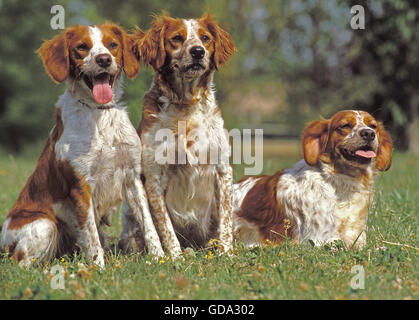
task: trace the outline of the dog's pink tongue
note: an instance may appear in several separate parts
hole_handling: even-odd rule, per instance
[[[105,104],[111,101],[113,94],[112,89],[109,83],[109,75],[100,75],[98,76],[93,78],[93,90],[92,90],[95,101],[100,104]]]
[[[354,153],[357,155],[365,158],[372,158],[376,157],[376,156],[375,152],[371,151],[358,150]]]

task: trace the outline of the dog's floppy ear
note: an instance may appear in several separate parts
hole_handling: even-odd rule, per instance
[[[379,144],[377,154],[376,161],[375,159],[376,168],[381,171],[387,171],[391,167],[392,159],[392,140],[390,136],[381,123],[377,123],[378,142]]]
[[[313,166],[317,165],[321,155],[324,153],[328,140],[329,128],[329,124],[330,120],[317,120],[319,121],[314,121],[308,124],[304,130],[302,136],[302,142],[304,158],[307,164]]]
[[[136,26],[135,27],[134,33],[130,34],[129,36],[131,43],[131,49],[133,53],[137,60],[137,61],[141,61],[142,60],[140,56],[139,48],[141,44],[141,42],[145,36],[145,33],[140,27]]]
[[[200,19],[203,24],[207,25],[208,29],[214,37],[215,45],[213,58],[215,67],[218,71],[219,66],[227,62],[232,54],[237,51],[229,33],[221,28],[220,24],[216,21],[212,15],[206,12]]]
[[[38,50],[37,52],[40,56],[43,62],[43,64],[48,74],[55,82],[60,83],[66,80],[69,74],[69,54],[67,36],[70,31],[64,31],[50,40],[46,40]]]
[[[132,79],[136,76],[140,69],[140,65],[133,50],[134,43],[135,39],[133,36],[129,35],[120,27],[114,24],[111,24],[111,28],[114,33],[119,39],[121,43],[122,47],[123,68],[127,77]]]
[[[152,22],[152,28],[145,33],[141,31],[138,27],[134,36],[133,35],[134,45],[133,49],[137,56],[137,58],[152,66],[155,71],[159,70],[164,64],[166,58],[165,41],[165,35],[167,26],[167,22],[170,18],[165,14],[155,18]]]

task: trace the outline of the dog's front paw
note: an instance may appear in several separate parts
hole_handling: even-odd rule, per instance
[[[104,269],[105,267],[104,257],[100,257],[102,258],[96,258],[98,259],[94,260],[94,264],[98,266],[99,268]]]
[[[150,245],[149,248],[149,252],[153,257],[157,259],[162,258],[166,257],[165,256],[164,252],[161,246],[162,245]]]
[[[172,259],[173,260],[183,259],[182,251],[180,247],[181,246],[177,247],[178,246],[171,248],[169,252]]]
[[[96,254],[92,255],[91,256],[89,260],[91,260],[93,263],[94,264],[100,268],[102,268],[102,270],[105,266],[104,255],[103,249],[101,247],[100,250],[98,250]]]

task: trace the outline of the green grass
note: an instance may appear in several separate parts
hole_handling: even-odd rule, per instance
[[[192,252],[182,261],[155,261],[148,255],[124,255],[112,249],[120,230],[120,215],[114,215],[113,226],[106,230],[110,237],[106,254],[106,269],[98,270],[88,266],[82,255],[54,260],[48,265],[22,269],[4,256],[0,257],[0,299],[295,299],[419,299],[419,268],[418,249],[419,179],[419,159],[407,154],[395,154],[392,169],[379,177],[374,205],[370,208],[368,228],[368,246],[361,251],[331,250],[327,247],[315,248],[309,244],[297,245],[291,241],[285,241],[281,245],[247,249],[237,244],[233,256],[208,255],[208,249]],[[1,156],[0,161],[0,224],[4,219],[37,162],[33,159]],[[363,265],[365,272],[365,290],[354,290],[350,288],[351,268],[355,265]],[[51,288],[51,266],[60,265],[65,272],[64,290]],[[283,160],[266,160],[263,172],[269,173],[294,163],[295,157]],[[235,178],[239,179],[243,168],[235,168]]]

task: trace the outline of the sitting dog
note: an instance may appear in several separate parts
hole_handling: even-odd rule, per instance
[[[181,255],[181,247],[201,247],[207,244],[210,239],[217,239],[222,252],[232,248],[232,169],[229,163],[230,148],[228,138],[220,110],[216,104],[213,80],[214,73],[236,50],[230,36],[208,13],[198,19],[176,19],[165,15],[155,18],[149,31],[144,34],[140,31],[136,34],[137,41],[133,48],[139,59],[152,66],[156,74],[150,90],[144,97],[142,116],[139,132],[143,145],[143,168],[145,179],[145,185],[151,209],[163,246],[173,258]],[[130,213],[127,208],[124,212],[124,220],[132,223],[124,223],[120,246],[128,250],[141,248],[141,233],[137,230],[130,217]],[[174,157],[163,161],[158,157],[166,152]],[[162,133],[169,131],[167,139],[160,139]],[[218,150],[218,155],[207,161],[208,154],[216,154]],[[195,140],[192,136],[200,138]]]
[[[13,259],[26,266],[36,262],[45,262],[57,256],[80,249],[85,253],[87,259],[100,267],[104,267],[104,254],[101,243],[103,239],[100,227],[109,223],[111,214],[118,209],[118,204],[122,199],[128,203],[135,218],[142,226],[148,249],[155,255],[164,255],[149,209],[145,191],[140,179],[141,169],[141,143],[124,107],[119,102],[121,95],[121,75],[123,69],[129,78],[133,78],[139,70],[139,64],[131,49],[131,39],[119,26],[109,23],[96,26],[75,26],[67,29],[51,40],[44,42],[38,52],[43,61],[46,70],[53,80],[60,83],[67,80],[68,88],[57,102],[56,123],[49,136],[34,172],[29,179],[4,223],[1,236],[1,248],[9,253]]]
[[[311,240],[317,245],[341,239],[346,247],[362,248],[366,243],[365,231],[369,206],[372,200],[374,181],[379,171],[384,171],[390,168],[392,156],[392,140],[381,124],[365,111],[339,111],[331,119],[311,122],[305,129],[302,135],[304,159],[298,162],[293,168],[280,171],[270,176],[265,175],[245,178],[234,186],[234,236],[248,246],[260,245],[267,240],[278,243],[288,236],[299,241]]]

